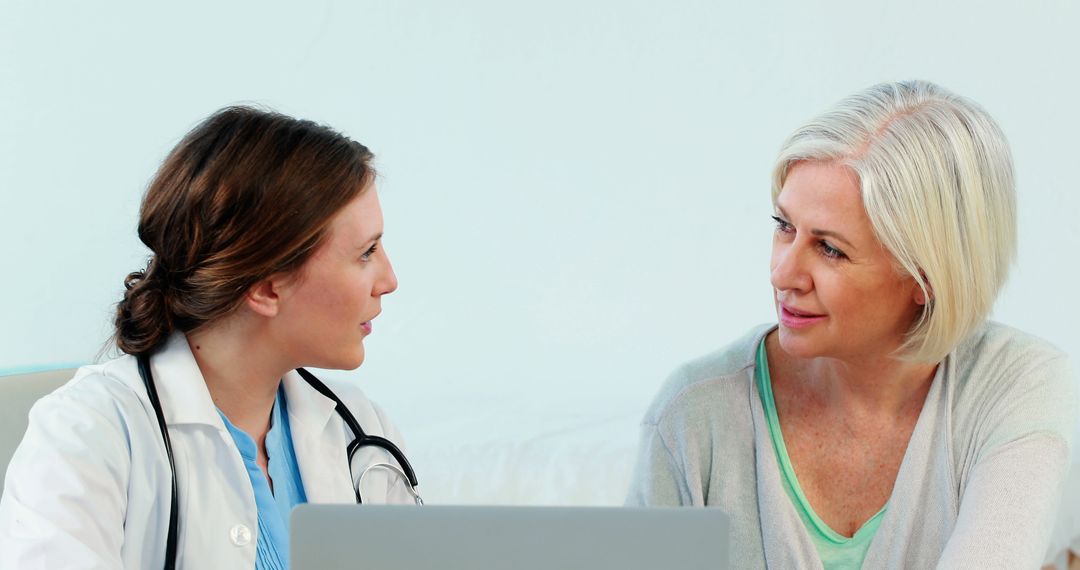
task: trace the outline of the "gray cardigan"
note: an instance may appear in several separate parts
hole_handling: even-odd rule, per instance
[[[1065,355],[1044,341],[997,323],[987,323],[960,344],[939,366],[900,467],[887,510],[865,558],[864,568],[1037,568],[1042,561],[1063,490],[1078,402]],[[784,488],[754,378],[755,349],[773,326],[760,326],[733,344],[679,367],[667,380],[646,415],[628,505],[684,505],[720,507],[732,516],[731,559],[734,568],[822,568],[820,559]]]

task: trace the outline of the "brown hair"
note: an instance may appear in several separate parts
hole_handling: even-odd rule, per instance
[[[153,252],[146,269],[129,274],[124,282],[126,290],[115,314],[115,335],[118,348],[129,355],[150,354],[160,347],[173,330],[190,331],[234,311],[251,285],[274,274],[293,272],[301,267],[324,239],[331,217],[364,189],[375,173],[369,164],[374,155],[364,146],[323,125],[249,107],[227,107],[215,113],[189,132],[167,157],[150,184],[142,203],[138,228],[139,239]]]

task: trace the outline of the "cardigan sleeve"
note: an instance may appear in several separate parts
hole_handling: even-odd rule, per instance
[[[676,461],[671,451],[663,439],[658,425],[645,421],[642,426],[639,450],[629,493],[626,502],[626,506],[683,506],[695,504],[687,484],[687,478]]]
[[[694,407],[702,402],[687,395],[687,386],[693,383],[688,367],[684,365],[670,374],[651,405],[642,422],[638,454],[626,502],[626,506],[705,506],[704,484],[700,479],[703,468],[699,459],[706,451],[690,449],[703,446],[702,442],[708,440],[706,422],[700,420]]]
[[[1061,500],[1064,482],[1069,467],[1071,440],[1077,415],[1077,397],[1066,358],[1060,355],[1009,374],[1005,387],[988,400],[972,442],[974,463],[960,489],[960,506],[956,525],[939,560],[938,568],[1038,568],[1042,562]]]

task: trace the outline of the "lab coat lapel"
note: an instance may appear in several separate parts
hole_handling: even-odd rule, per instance
[[[288,405],[288,413],[294,448],[302,479],[305,493],[310,503],[354,503],[355,499],[347,458],[346,428],[335,410],[335,403],[316,391],[296,371],[290,371],[283,379]]]
[[[225,427],[217,411],[203,377],[185,336],[182,332],[177,331],[170,336],[162,350],[153,355],[151,359],[151,371],[167,425],[190,424],[207,424],[224,432]]]

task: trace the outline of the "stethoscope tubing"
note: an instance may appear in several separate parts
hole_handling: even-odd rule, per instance
[[[360,448],[368,446],[375,446],[383,449],[397,460],[410,485],[415,488],[419,485],[412,466],[398,446],[386,438],[366,434],[353,414],[334,392],[322,382],[304,368],[298,368],[297,371],[305,381],[323,395],[335,402],[335,409],[354,434],[355,438],[347,447],[347,457],[351,469],[352,461],[355,454]],[[358,485],[356,491],[360,503]]]
[[[166,545],[165,562],[164,566],[165,570],[175,570],[178,531],[178,496],[175,463],[169,434],[151,370],[149,356],[140,354],[137,358],[138,368],[152,406],[154,409],[166,452],[172,476],[171,480],[169,526]]]
[[[386,468],[404,477],[408,483],[408,490],[417,504],[424,504],[416,489],[418,482],[413,468],[399,447],[386,438],[366,434],[355,417],[341,399],[321,381],[305,369],[298,367],[297,371],[306,382],[323,395],[335,401],[335,410],[356,437],[347,445],[347,459],[351,473],[353,456],[361,447],[372,446],[378,447],[389,453],[399,464],[401,468],[385,462],[373,464],[364,470],[353,486],[357,504],[361,504],[360,483],[367,472],[374,468]],[[177,551],[178,529],[178,498],[175,463],[170,439],[163,411],[154,380],[148,354],[137,355],[137,365],[157,420],[166,452],[172,476],[170,496],[171,503],[164,566],[165,570],[175,570]]]

